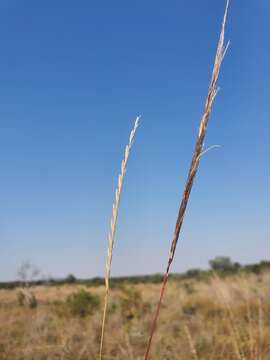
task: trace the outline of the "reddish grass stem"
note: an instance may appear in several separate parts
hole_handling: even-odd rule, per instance
[[[152,341],[156,328],[161,306],[165,291],[170,271],[171,265],[173,261],[179,237],[180,232],[183,222],[189,198],[199,165],[203,150],[203,146],[213,102],[217,93],[217,82],[222,62],[227,49],[224,45],[225,26],[226,22],[229,3],[229,0],[227,0],[226,6],[221,29],[220,37],[218,43],[211,80],[205,105],[199,128],[199,130],[194,150],[188,175],[179,209],[174,232],[169,255],[166,271],[164,276],[159,299],[150,331],[150,334],[145,355],[145,360],[148,359],[151,347]]]

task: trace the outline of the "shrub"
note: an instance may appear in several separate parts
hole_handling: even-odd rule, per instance
[[[23,290],[19,290],[17,294],[17,300],[19,305],[22,306],[26,306],[30,308],[36,308],[38,304],[37,300],[35,296],[31,291],[25,289]]]
[[[67,309],[72,315],[77,316],[83,317],[90,314],[99,307],[100,303],[99,297],[95,296],[84,290],[81,290],[68,296],[66,300],[66,305]]]
[[[189,270],[185,273],[185,276],[188,278],[198,278],[200,276],[201,270],[199,269],[191,269]]]
[[[147,303],[143,301],[142,297],[141,292],[132,287],[126,287],[122,289],[122,293],[120,297],[120,303],[121,311],[122,315],[127,319],[125,320],[130,320],[134,318],[140,318],[146,313],[150,310],[150,304]]]
[[[17,299],[19,306],[24,306],[25,296],[23,292],[21,291],[20,290],[17,294]]]
[[[31,293],[30,297],[28,299],[28,306],[31,308],[36,308],[38,304],[37,300],[34,294]]]
[[[189,316],[189,317],[193,316],[197,313],[198,307],[198,305],[194,302],[189,302],[191,303],[187,303],[183,305],[182,310],[182,311],[185,316]]]
[[[73,274],[70,274],[66,277],[65,282],[69,284],[73,284],[76,283],[77,279],[76,278]]]
[[[187,294],[193,294],[195,291],[193,284],[189,282],[184,282],[183,284],[183,288],[184,288]]]

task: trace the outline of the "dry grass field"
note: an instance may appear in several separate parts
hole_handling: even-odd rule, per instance
[[[190,280],[169,280],[150,357],[157,360],[205,359],[210,360],[270,359],[270,271],[259,275],[251,274],[240,274],[222,278],[215,276],[206,281]],[[19,289],[7,290],[0,290],[0,360],[41,360],[68,359],[73,360],[98,359],[102,316],[102,310],[105,288],[101,286],[93,288],[75,284],[71,285],[37,286],[31,290],[37,299],[37,306],[32,308],[18,303]],[[104,341],[104,359],[131,360],[143,359],[153,312],[159,296],[160,284],[144,284],[132,285],[128,284],[112,288],[108,311],[107,328]]]

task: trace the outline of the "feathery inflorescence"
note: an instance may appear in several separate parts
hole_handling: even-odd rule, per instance
[[[229,3],[229,0],[227,0],[221,31],[216,53],[212,76],[204,109],[199,128],[199,130],[194,150],[188,175],[179,209],[174,232],[169,255],[166,271],[164,276],[159,299],[152,324],[145,355],[145,360],[147,360],[149,356],[152,340],[156,327],[165,290],[169,275],[171,265],[173,261],[179,237],[180,232],[183,222],[189,198],[193,184],[200,162],[203,151],[203,146],[208,124],[213,102],[217,93],[217,82],[222,62],[228,46],[224,47],[225,26],[226,22]]]
[[[110,291],[110,279],[112,260],[113,250],[115,239],[115,235],[117,222],[118,212],[121,196],[123,184],[123,181],[126,171],[127,164],[130,152],[132,146],[136,131],[139,125],[139,121],[140,117],[137,117],[133,128],[130,134],[128,143],[125,148],[124,157],[121,164],[121,171],[118,177],[118,182],[115,194],[115,201],[113,205],[112,212],[110,231],[108,237],[108,249],[106,262],[105,277],[105,290],[104,307],[103,314],[101,335],[100,348],[99,358],[102,359],[102,354],[104,339],[105,326],[109,295]]]

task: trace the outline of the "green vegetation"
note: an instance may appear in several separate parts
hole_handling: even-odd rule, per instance
[[[142,295],[140,291],[131,286],[132,287],[123,287],[119,298],[120,302],[120,307],[122,316],[127,320],[132,320],[133,318],[137,318],[139,319],[146,313],[151,309],[151,307],[149,303],[143,301]]]
[[[81,290],[68,296],[65,303],[67,311],[69,311],[72,315],[77,316],[84,317],[93,313],[93,311],[99,308],[100,302],[99,298],[95,295],[93,295],[88,292],[84,290]]]
[[[230,258],[228,257],[219,256],[209,261],[211,269],[206,270],[196,269],[191,269],[183,273],[175,273],[170,275],[170,280],[183,280],[192,279],[200,281],[208,280],[215,273],[223,277],[235,274],[250,274],[248,273],[260,274],[266,271],[270,270],[270,261],[263,261],[253,264],[242,265],[237,262],[232,262]],[[30,281],[31,286],[41,285],[52,286],[58,286],[72,284],[84,285],[88,287],[93,287],[93,288],[104,285],[104,278],[100,277],[96,277],[91,279],[77,279],[74,275],[70,274],[65,279],[55,279],[51,278],[48,280],[38,280]],[[116,289],[125,285],[148,284],[160,284],[163,279],[163,274],[154,274],[152,275],[129,276],[123,277],[115,277],[111,279],[111,287]],[[15,281],[13,282],[0,282],[0,289],[13,289],[23,286],[23,281]]]

